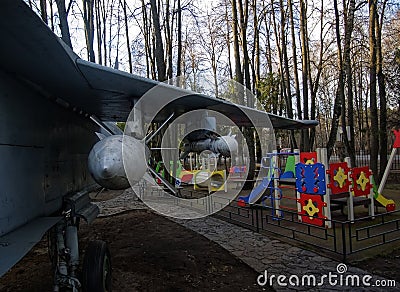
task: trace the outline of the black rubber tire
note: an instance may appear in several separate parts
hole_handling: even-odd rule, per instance
[[[98,240],[94,241],[91,241],[86,249],[83,263],[82,274],[82,290],[88,292],[106,292],[112,291],[112,277],[111,258],[110,253],[105,242],[103,241]]]

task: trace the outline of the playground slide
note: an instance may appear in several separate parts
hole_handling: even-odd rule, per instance
[[[385,207],[388,212],[396,210],[395,209],[395,202],[393,200],[385,198],[382,194],[376,193],[374,193],[374,197],[376,201],[380,203],[381,205]]]
[[[372,180],[373,189],[374,195],[374,199],[384,207],[385,207],[388,212],[396,210],[395,209],[395,203],[393,200],[389,199],[388,199],[378,192],[378,189],[376,185],[374,180]]]
[[[238,201],[239,206],[245,206],[246,203],[250,204],[254,204],[255,203],[260,199],[261,199],[266,189],[270,186],[271,180],[271,175],[270,173],[271,169],[269,169],[268,174],[266,177],[264,177],[260,184],[247,196],[241,197],[239,197],[239,203]],[[281,177],[282,178],[293,178],[295,174],[295,155],[290,155],[292,156],[288,156],[284,172]]]
[[[239,197],[239,205],[245,205],[245,203],[252,204],[256,203],[263,195],[265,191],[268,187],[271,181],[272,180],[268,177],[264,177],[260,184],[255,188],[252,191],[248,196],[245,196]]]

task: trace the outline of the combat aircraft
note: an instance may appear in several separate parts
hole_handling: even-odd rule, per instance
[[[111,287],[111,267],[110,254],[104,241],[91,241],[86,251],[81,274],[79,270],[78,226],[81,220],[91,223],[97,216],[100,209],[90,201],[89,192],[102,187],[114,189],[128,188],[122,161],[121,147],[124,136],[111,122],[127,120],[132,108],[148,91],[157,86],[165,88],[165,92],[183,92],[182,96],[162,108],[154,118],[154,122],[167,124],[175,117],[197,109],[208,109],[228,115],[237,125],[248,126],[252,123],[243,113],[243,108],[230,102],[181,89],[86,61],[80,58],[54,34],[40,18],[21,0],[6,0],[1,3],[0,16],[0,27],[2,43],[0,47],[0,202],[0,277],[12,268],[48,231],[54,271],[54,292],[66,287],[76,291],[82,288],[87,291],[109,291]],[[153,172],[146,162],[146,137],[136,137],[132,135],[129,142],[132,158],[138,161],[134,170],[138,179],[147,171]],[[267,114],[275,128],[290,129],[310,128],[316,125],[317,121],[297,121],[253,110],[262,119]]]

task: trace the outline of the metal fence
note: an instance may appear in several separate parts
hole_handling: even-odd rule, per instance
[[[362,166],[367,166],[371,165],[370,160],[370,153],[367,151],[360,151],[356,153],[356,158],[357,166],[361,167]],[[391,171],[398,172],[400,172],[400,154],[396,155],[391,166]],[[332,155],[330,159],[330,163],[333,163],[341,161],[340,160],[339,156],[333,155]],[[388,160],[391,152],[391,148],[388,152]],[[380,156],[378,156],[378,165],[379,167]]]
[[[235,224],[252,230],[256,232],[276,235],[278,239],[286,239],[293,242],[297,242],[304,246],[331,257],[345,261],[352,255],[356,255],[364,251],[374,249],[393,242],[400,240],[400,210],[378,214],[372,216],[357,218],[353,221],[345,220],[328,220],[332,227],[330,228],[308,224],[301,221],[297,212],[257,204],[251,205],[239,206],[237,200],[232,200],[219,196],[208,196],[200,198],[182,201],[172,195],[172,204],[185,206],[204,213],[211,214],[215,212],[214,216]],[[156,200],[165,196],[164,190],[156,189],[155,193],[148,185],[142,185],[138,191],[139,196],[142,200],[148,195],[154,195]]]
[[[368,217],[358,218],[353,221],[348,221],[330,220],[332,228],[328,228],[307,224],[299,221],[299,213],[287,210],[279,210],[281,216],[277,217],[276,210],[269,206],[255,205],[242,207],[238,206],[235,200],[226,207],[214,215],[227,221],[250,229],[256,232],[272,234],[289,240],[298,242],[305,246],[311,247],[318,252],[322,251],[332,257],[346,261],[348,256],[381,246],[395,241],[400,240],[400,211],[395,211],[376,215],[373,217]],[[220,203],[211,202],[210,207],[218,208]]]

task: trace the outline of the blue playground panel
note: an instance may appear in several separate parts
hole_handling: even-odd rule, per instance
[[[326,193],[325,171],[325,167],[322,163],[308,164],[298,163],[295,168],[296,172],[296,186],[297,190],[301,193],[314,194],[325,195]]]

